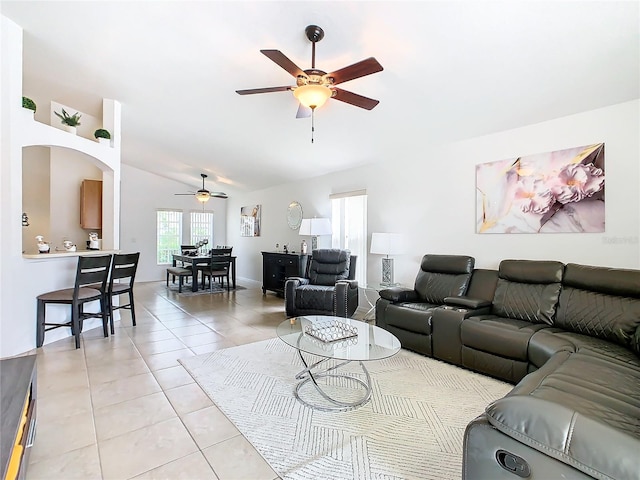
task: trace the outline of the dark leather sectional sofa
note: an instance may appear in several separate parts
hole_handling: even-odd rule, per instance
[[[463,479],[546,479],[559,478],[640,479],[640,270],[615,269],[549,261],[503,260],[497,270],[474,269],[474,258],[464,256],[424,255],[414,289],[392,288],[382,291],[376,306],[376,323],[395,334],[405,348],[514,383],[515,387],[508,395],[487,405],[485,413],[467,425],[464,440]]]

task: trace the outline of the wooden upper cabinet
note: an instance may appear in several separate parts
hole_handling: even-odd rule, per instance
[[[81,187],[80,216],[80,224],[83,229],[102,230],[102,181],[98,180],[83,180]]]

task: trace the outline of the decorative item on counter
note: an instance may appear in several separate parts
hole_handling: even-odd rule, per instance
[[[90,250],[100,250],[100,245],[98,237],[98,235],[96,232],[92,232],[90,233],[89,234],[89,239],[87,242],[87,249]]]
[[[71,133],[76,134],[76,127],[81,125],[79,121],[81,115],[77,112],[71,116],[62,108],[62,114],[54,111],[55,115],[61,119],[61,123],[65,126],[65,130]]]
[[[22,99],[22,107],[29,110],[33,111],[33,113],[35,113],[37,108],[35,103],[32,99],[23,96]]]
[[[94,136],[98,141],[100,143],[110,144],[111,135],[109,131],[105,129],[98,129],[94,132]]]
[[[286,244],[283,245],[283,250],[285,254],[289,253],[288,250],[288,245]]]
[[[75,252],[77,249],[77,247],[72,241],[68,240],[64,240],[63,242],[63,246],[66,252]]]
[[[44,241],[44,237],[41,235],[39,235],[34,238],[37,240],[38,253],[49,253],[50,251],[50,247],[49,243]]]
[[[26,212],[23,212],[22,215],[22,225],[23,227],[27,227],[30,225],[28,216]]]
[[[303,240],[301,244],[301,254],[307,254],[307,245],[305,240]]]

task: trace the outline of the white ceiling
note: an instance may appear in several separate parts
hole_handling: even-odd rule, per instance
[[[201,172],[209,173],[208,189],[228,191],[249,191],[378,161],[393,161],[400,155],[419,154],[432,143],[483,135],[638,98],[640,94],[639,1],[580,1],[558,2],[518,1],[329,2],[183,1],[39,2],[2,0],[1,12],[24,28],[24,93],[33,97],[57,101],[97,115],[103,96],[122,102],[122,162],[198,187]],[[311,67],[311,46],[303,31],[308,24],[321,25],[326,37],[317,44],[316,67],[329,72],[374,55],[385,71],[340,85],[346,89],[381,101],[372,112],[332,100],[316,112],[316,142],[310,143],[311,119],[295,119],[297,104],[290,91],[240,97],[234,90],[294,84],[294,78],[258,51],[277,48],[303,69]]]

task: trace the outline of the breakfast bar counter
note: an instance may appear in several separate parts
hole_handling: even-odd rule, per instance
[[[64,258],[82,256],[103,255],[107,255],[111,254],[120,253],[120,250],[79,250],[74,252],[60,251],[56,251],[49,253],[23,254],[22,257],[25,259],[29,259],[44,260],[58,258]]]

